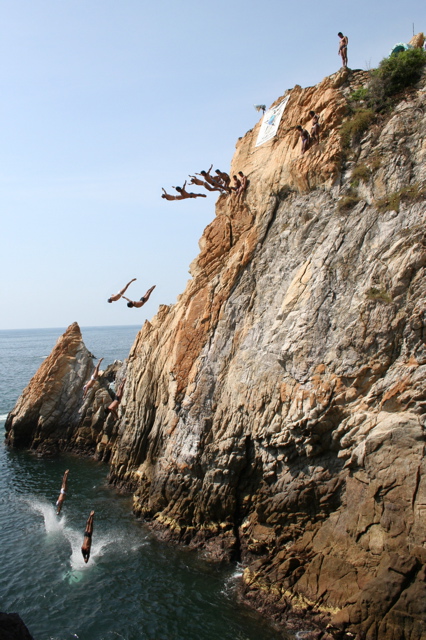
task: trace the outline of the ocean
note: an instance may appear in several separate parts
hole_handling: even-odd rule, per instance
[[[276,629],[255,612],[238,602],[237,589],[242,573],[240,565],[212,565],[192,551],[159,542],[131,512],[131,497],[118,495],[107,483],[107,466],[93,460],[67,456],[44,460],[28,452],[12,450],[4,446],[2,437],[0,447],[0,528],[1,544],[0,611],[19,614],[36,640],[111,640],[119,638],[126,640],[275,640],[292,637]],[[65,329],[48,329],[0,331],[0,429],[22,391]],[[105,357],[103,366],[126,357],[140,327],[82,327],[83,338],[87,347],[97,358]],[[92,508],[95,512],[92,551],[88,565],[84,563],[80,550],[87,518]],[[68,491],[61,514],[57,517],[55,507],[65,469],[69,469]]]

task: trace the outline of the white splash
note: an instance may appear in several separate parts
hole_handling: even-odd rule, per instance
[[[63,532],[70,544],[71,548],[70,566],[72,571],[80,571],[87,568],[97,562],[95,561],[104,555],[106,547],[116,542],[113,537],[100,535],[96,536],[96,531],[93,532],[93,536],[89,561],[85,564],[81,549],[84,539],[84,531],[76,531],[70,528],[65,528]]]
[[[229,596],[234,593],[234,592],[237,587],[238,582],[241,578],[243,574],[243,569],[241,564],[237,564],[235,571],[231,575],[226,578],[224,586],[220,593]]]
[[[43,516],[46,533],[50,534],[55,533],[63,532],[65,526],[66,520],[65,516],[58,517],[55,508],[52,504],[43,502],[39,500],[28,500],[29,505],[34,512],[39,513]]]

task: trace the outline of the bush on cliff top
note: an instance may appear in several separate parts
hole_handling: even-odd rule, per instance
[[[354,103],[362,101],[362,103],[378,112],[382,111],[392,105],[393,98],[407,88],[412,86],[420,80],[423,69],[426,64],[426,53],[423,49],[415,48],[395,54],[382,60],[378,68],[372,71],[370,81],[367,87],[363,87],[353,92],[350,97],[350,101]]]
[[[426,64],[426,52],[419,48],[414,48],[391,56],[382,60],[378,68],[372,71],[371,79],[367,87],[361,87],[352,93],[349,99],[350,103],[351,118],[342,125],[341,132],[342,147],[347,149],[353,144],[359,143],[364,134],[375,119],[376,113],[384,110],[392,105],[392,98],[402,91],[418,82],[421,77],[423,69]]]
[[[407,50],[391,56],[382,60],[378,68],[372,72],[372,77],[368,87],[368,101],[371,106],[380,109],[385,106],[387,99],[402,91],[404,89],[413,85],[420,80],[423,68],[426,64],[426,52],[419,48]]]

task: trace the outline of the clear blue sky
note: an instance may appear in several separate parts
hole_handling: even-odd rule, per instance
[[[281,0],[196,2],[192,0],[0,0],[0,164],[1,246],[0,329],[66,326],[76,320],[81,326],[143,323],[155,314],[159,304],[173,304],[189,278],[188,267],[198,252],[198,238],[214,216],[215,194],[194,201],[170,202],[161,199],[161,188],[182,184],[188,174],[210,166],[228,171],[236,141],[260,119],[252,104],[269,104],[294,85],[311,86],[339,68],[337,31],[349,36],[349,67],[374,68],[396,42],[409,41],[414,31],[426,30],[423,2],[382,0],[347,3],[334,1],[291,3]],[[137,300],[151,284],[158,285],[148,304],[140,310],[128,309],[123,300],[109,305],[105,300],[133,277],[139,278],[128,291]]]

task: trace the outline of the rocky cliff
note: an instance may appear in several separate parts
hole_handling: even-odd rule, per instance
[[[117,374],[122,368],[119,362],[110,365],[106,371],[102,372],[94,385],[83,399],[83,387],[93,372],[93,357],[84,344],[78,323],[73,323],[59,339],[52,352],[43,363],[22,394],[13,410],[9,413],[5,426],[7,444],[17,447],[27,447],[44,454],[52,454],[65,450],[83,453],[94,453],[96,445],[101,441],[104,433],[114,433],[114,423],[112,416],[108,416],[106,410],[115,395],[110,383],[115,381]]]
[[[380,116],[350,149],[342,150],[340,127],[348,117],[348,96],[366,82],[366,72],[341,71],[312,88],[292,88],[276,138],[255,148],[260,123],[238,141],[230,172],[243,171],[251,180],[243,199],[219,196],[215,217],[200,240],[200,253],[191,266],[192,278],[174,306],[162,306],[153,320],[144,324],[128,356],[126,385],[119,425],[99,430],[88,439],[98,458],[111,460],[110,480],[117,486],[134,492],[134,510],[165,536],[204,550],[213,558],[240,558],[244,564],[245,599],[282,621],[308,614],[311,624],[335,636],[389,640],[426,638],[426,539],[425,412],[426,394],[424,186],[426,148],[425,79],[404,95],[390,113]],[[294,126],[308,123],[310,108],[321,115],[321,142],[302,156]],[[15,409],[8,423],[9,441],[20,443],[15,425],[19,411]]]

